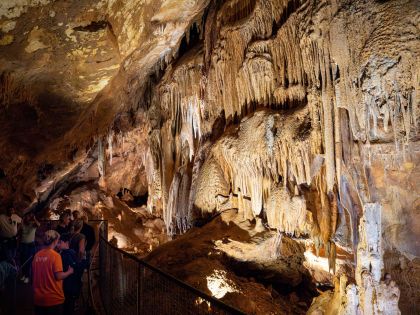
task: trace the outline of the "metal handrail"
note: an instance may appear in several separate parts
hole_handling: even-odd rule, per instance
[[[245,315],[245,313],[213,297],[182,281],[162,270],[150,264],[144,260],[115,246],[108,241],[108,220],[89,220],[90,223],[99,223],[98,228],[99,234],[98,245],[95,251],[95,256],[98,250],[99,252],[99,260],[104,259],[101,256],[100,244],[101,240],[105,243],[107,247],[114,251],[119,253],[125,257],[131,259],[136,263],[160,275],[168,280],[176,286],[180,287],[205,300],[213,304],[222,310],[227,312],[228,314]],[[97,306],[93,298],[93,294],[91,285],[89,282],[89,295],[93,306],[97,309]],[[49,223],[56,222],[59,220],[42,220],[43,223]],[[103,277],[102,273],[99,277]],[[102,294],[99,295],[103,298]],[[90,266],[89,267],[89,273],[90,271]]]
[[[213,303],[219,307],[227,311],[232,314],[245,315],[245,313],[211,296],[210,296],[203,292],[197,289],[171,275],[160,269],[156,267],[151,265],[142,259],[117,247],[113,245],[101,235],[98,236],[103,239],[107,244],[110,247],[114,250],[119,252],[126,257],[127,257],[146,267],[168,279],[178,285],[184,288],[202,298]]]

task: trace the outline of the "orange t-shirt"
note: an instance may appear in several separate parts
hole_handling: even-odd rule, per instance
[[[64,303],[65,298],[64,296],[62,280],[56,280],[54,274],[56,272],[62,272],[63,270],[61,257],[58,253],[51,249],[42,249],[35,255],[32,263],[34,296],[34,304],[37,306],[52,306]]]

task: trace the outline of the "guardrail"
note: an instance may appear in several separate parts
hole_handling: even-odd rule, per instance
[[[111,244],[108,240],[108,222],[104,220],[90,220],[89,222],[97,231],[99,246],[92,251],[94,264],[89,268],[99,272],[99,293],[102,303],[101,307],[95,307],[99,312],[103,311],[108,315],[116,315],[120,314],[129,315],[135,314],[140,315],[175,315],[224,314],[235,315],[244,313],[206,294],[151,265],[139,258]],[[37,232],[37,238],[40,239],[47,229],[55,229],[59,221],[54,220],[43,220]],[[91,282],[91,272],[89,272],[89,299],[93,305],[97,306],[93,298]]]
[[[120,314],[174,315],[178,314],[182,315],[215,314],[245,314],[240,311],[198,290],[140,259],[114,246],[108,241],[107,224],[100,224],[99,235],[100,283],[100,290],[103,306],[107,314],[115,315]]]

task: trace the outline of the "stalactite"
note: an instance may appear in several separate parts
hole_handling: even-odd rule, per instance
[[[105,156],[103,144],[101,138],[98,138],[97,143],[98,141],[98,170],[100,177],[104,177],[105,173]]]
[[[371,200],[367,172],[370,160],[369,146],[382,141],[387,142],[393,135],[396,146],[403,149],[417,131],[418,113],[415,90],[397,85],[401,78],[395,77],[400,61],[396,58],[377,56],[366,59],[350,48],[352,39],[337,24],[331,33],[325,25],[339,21],[339,4],[324,5],[311,1],[247,1],[221,2],[212,6],[206,26],[204,53],[197,49],[186,54],[169,68],[154,94],[150,112],[158,114],[161,119],[152,130],[160,133],[159,171],[165,222],[170,234],[182,232],[190,225],[192,208],[197,208],[204,213],[237,207],[239,217],[248,220],[266,216],[268,225],[280,232],[295,236],[308,235],[312,238],[318,256],[321,246],[326,250],[330,270],[335,273],[337,246],[342,246],[340,235],[336,235],[339,205],[348,211],[351,223],[343,222],[340,228],[351,230],[354,245],[357,241],[357,204]],[[213,142],[213,127],[217,133],[216,139],[225,130],[224,134],[206,153],[205,157],[196,157],[204,142]],[[343,158],[355,142],[364,146],[360,160],[353,160],[354,156]],[[350,135],[344,144],[341,123],[344,108],[348,114]],[[193,161],[192,171],[181,173],[181,167]],[[406,69],[407,79],[416,81],[412,69]],[[222,126],[215,125],[216,119],[224,114]],[[356,291],[353,287],[347,290],[351,296]],[[345,197],[347,193],[356,194],[360,196]],[[302,16],[314,17],[310,21]],[[318,15],[326,19],[315,20]]]
[[[108,134],[107,137],[108,144],[109,158],[109,164],[112,165],[113,161],[113,147],[114,133],[112,129]]]
[[[281,257],[282,253],[282,248],[281,250],[283,234],[280,230],[278,230],[275,237],[272,240],[273,247],[272,250],[272,255],[270,255],[274,258],[277,258]]]
[[[189,191],[191,182],[187,171],[186,166],[182,166],[175,174],[169,190],[168,204],[164,209],[164,220],[167,230],[168,235],[172,236],[178,232],[184,233],[190,228],[188,214]]]
[[[208,171],[205,162],[201,176],[205,179],[198,181],[198,193],[195,200],[195,205],[204,211],[213,211],[217,205],[210,200],[214,194],[207,183],[228,182],[240,216],[246,219],[252,219],[260,215],[262,210],[266,212],[269,226],[292,235],[308,235],[312,233],[313,218],[311,213],[307,211],[304,197],[299,195],[298,184],[311,184],[311,162],[317,149],[310,146],[316,141],[311,141],[311,137],[318,137],[316,132],[312,133],[308,131],[305,135],[297,139],[295,135],[297,131],[305,128],[305,117],[309,117],[309,109],[307,108],[292,116],[284,118],[266,111],[257,112],[250,118],[245,119],[236,131],[222,138],[213,147],[211,165],[217,164],[222,172],[215,172],[215,165],[212,172]],[[299,116],[304,125],[294,125],[291,129],[289,123],[293,119]],[[295,195],[290,195],[286,183],[295,183]],[[212,190],[218,187],[211,184]],[[218,194],[227,196],[226,192]],[[208,193],[201,193],[202,189]]]
[[[173,220],[176,213],[178,202],[178,198],[180,189],[181,177],[179,173],[176,173],[173,179],[171,186],[170,186],[168,202],[167,206],[164,209],[164,213],[163,217],[166,227],[168,236],[173,236],[176,232]]]
[[[329,269],[334,275],[336,271],[336,244],[333,242],[329,242],[328,245],[329,250],[328,253],[328,261]]]
[[[266,206],[267,222],[270,227],[278,229],[279,232],[283,232],[289,235],[294,235],[298,236],[305,235],[309,235],[311,231],[313,222],[312,219],[312,215],[307,209],[305,200],[300,196],[292,196],[286,187],[281,186],[277,186],[270,192],[270,196]]]

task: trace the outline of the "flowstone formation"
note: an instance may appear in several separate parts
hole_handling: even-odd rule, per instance
[[[238,287],[253,291],[236,276],[253,277],[241,269],[258,266],[259,273],[295,256],[294,272],[311,281],[297,281],[285,292],[275,294],[287,273],[273,267],[273,277],[256,279],[274,299],[272,310],[295,313],[330,314],[411,314],[420,312],[419,180],[419,45],[420,9],[417,0],[386,1],[240,0],[78,1],[76,6],[66,1],[28,1],[7,1],[0,3],[0,118],[1,128],[0,192],[1,202],[55,211],[70,205],[97,217],[110,218],[112,234],[119,239],[120,246],[144,254],[172,238],[176,239],[152,254],[150,259],[165,264],[160,258],[175,259],[174,267],[187,265],[182,259],[165,256],[163,249],[170,251],[198,233],[209,233],[201,239],[214,245],[199,246],[187,257],[202,257],[204,252],[221,253],[219,272],[212,273],[199,265],[190,265],[213,289],[221,277],[229,278],[227,296],[236,296]],[[206,221],[234,212],[227,225],[233,232],[212,237]],[[261,305],[240,305],[249,313],[270,313],[269,299],[265,296]],[[308,306],[314,290],[298,290],[316,283],[320,295]],[[201,286],[205,283],[175,270],[176,275]],[[290,256],[281,251],[285,242],[291,246]],[[216,219],[215,229],[226,227]],[[300,306],[288,310],[288,302]],[[226,297],[233,304],[240,300]]]

